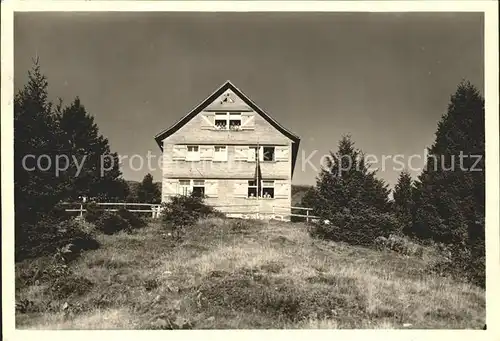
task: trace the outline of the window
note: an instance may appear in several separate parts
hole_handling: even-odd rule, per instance
[[[239,113],[232,113],[234,114],[229,114],[229,129],[232,130],[239,130],[241,127],[241,114]]]
[[[241,113],[232,113],[226,112],[222,113],[220,112],[215,114],[215,128],[219,130],[240,130],[241,128],[242,122]]]
[[[205,181],[203,180],[193,180],[193,185],[192,194],[195,196],[199,197],[203,197],[205,194]]]
[[[263,161],[275,161],[275,147],[270,147],[267,146],[263,147]]]
[[[178,194],[183,195],[205,196],[205,180],[193,180],[186,179],[182,180],[179,180],[179,189]]]
[[[247,193],[248,198],[257,198],[258,195],[257,190],[257,184],[255,180],[249,180],[248,183],[248,195]]]
[[[226,130],[227,129],[228,119],[227,113],[216,113],[215,116],[215,125],[216,129],[222,130]]]
[[[265,198],[274,198],[274,181],[264,180],[262,182],[262,197]]]
[[[214,161],[227,161],[227,147],[225,146],[215,146],[214,149]]]
[[[200,159],[200,157],[199,146],[187,146],[187,153],[186,160],[189,161],[199,161]]]
[[[184,195],[189,195],[191,191],[190,180],[179,180],[179,194]]]

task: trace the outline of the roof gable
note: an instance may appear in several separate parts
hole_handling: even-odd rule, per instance
[[[299,137],[284,127],[276,121],[269,115],[252,101],[229,81],[227,81],[211,95],[191,111],[172,126],[164,130],[155,136],[155,139],[161,149],[163,148],[162,141],[167,137],[173,134],[203,110],[208,111],[229,111],[233,110],[242,111],[255,111],[281,133],[293,141],[295,149],[297,148],[300,141]]]

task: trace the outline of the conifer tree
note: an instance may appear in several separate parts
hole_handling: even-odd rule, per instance
[[[485,151],[484,100],[477,88],[467,81],[463,81],[458,86],[456,92],[452,95],[448,110],[439,123],[434,144],[429,149],[426,169],[422,173],[416,184],[414,221],[412,232],[419,237],[431,239],[453,245],[454,251],[454,263],[462,267],[464,276],[468,276],[480,285],[484,285],[485,275],[484,269],[485,253]]]
[[[389,208],[389,204],[388,197],[389,191],[385,182],[375,177],[375,172],[369,170],[369,166],[365,163],[363,153],[354,147],[354,144],[349,134],[340,140],[337,153],[330,152],[330,157],[321,171],[318,177],[315,192],[317,196],[315,208],[315,213],[321,216],[327,217],[339,212],[349,212],[353,214],[358,213],[366,209],[371,209],[381,212],[387,212]]]
[[[81,196],[85,196],[99,200],[116,200],[125,199],[128,193],[128,186],[121,177],[118,155],[110,152],[109,141],[101,135],[93,117],[88,113],[78,97],[60,112],[59,118],[66,154],[72,160],[70,168],[65,172],[66,178],[70,185],[67,194],[68,198],[74,200]],[[78,162],[81,166],[80,171],[77,167]]]
[[[477,223],[484,220],[485,191],[484,162],[485,151],[484,146],[484,100],[477,89],[468,82],[461,82],[452,97],[447,111],[439,123],[434,144],[429,148],[426,168],[417,181],[415,221],[413,232],[418,236],[448,243],[465,243],[470,236],[484,235],[484,227]]]
[[[53,104],[49,101],[47,92],[48,84],[46,77],[42,73],[37,59],[28,74],[28,83],[16,93],[14,100],[14,167],[16,230],[21,236],[22,232],[17,230],[19,226],[25,224],[29,225],[34,223],[44,214],[48,213],[58,201],[64,198],[65,186],[55,174],[54,163],[61,147],[59,138],[60,130],[53,108]]]
[[[393,195],[394,203],[394,211],[398,219],[401,223],[402,227],[402,232],[408,233],[409,229],[411,229],[412,223],[412,213],[414,208],[413,195],[413,181],[409,172],[405,170],[400,173],[397,184],[394,189]]]
[[[161,198],[160,192],[156,184],[154,184],[152,175],[148,173],[145,176],[142,181],[138,187],[137,191],[137,195],[139,202],[148,203],[159,203]]]

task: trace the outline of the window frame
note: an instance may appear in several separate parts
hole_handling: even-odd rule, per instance
[[[212,161],[217,162],[227,162],[228,160],[228,149],[227,145],[214,145],[214,151]],[[221,151],[217,152],[217,148],[223,148],[224,150],[224,154],[223,152],[224,157],[221,159],[216,156],[219,156],[223,153],[219,152]]]
[[[206,185],[206,180],[204,179],[179,179],[178,184],[179,182],[179,189],[177,194],[182,195],[190,195],[194,192],[194,188],[203,188],[203,192],[202,190],[203,195],[205,195]],[[195,182],[202,182],[202,185],[198,184],[195,184]]]
[[[217,112],[215,113],[214,122],[215,130],[232,131],[238,131],[242,130],[241,126],[243,123],[242,113],[238,111],[239,112],[234,112],[230,111],[224,112],[220,111],[222,112]],[[238,127],[240,127],[237,129],[231,128],[231,121],[239,121]],[[222,128],[217,127],[217,121],[223,121],[225,122]],[[231,118],[231,116],[239,116],[239,118],[235,119],[236,118]],[[220,118],[224,116],[224,119]]]
[[[201,156],[200,147],[199,145],[186,145],[186,156],[185,160],[191,162],[196,162],[201,160]],[[191,148],[196,148],[196,151],[194,152],[190,152],[189,149]],[[192,157],[193,155],[197,155],[197,157]]]
[[[261,180],[261,197],[264,199],[275,199],[275,180]],[[264,194],[264,189],[267,188],[272,188],[272,196],[270,197],[265,197]],[[266,187],[264,184],[264,182],[272,182],[272,186],[267,185]]]
[[[247,198],[250,199],[257,199],[259,196],[257,182],[254,180],[248,180],[247,187]],[[250,189],[255,189],[255,197],[251,197],[250,194]],[[254,182],[254,185],[250,185],[250,182]]]
[[[276,162],[276,146],[262,146],[262,162]],[[266,160],[266,154],[265,149],[268,148],[272,148],[273,152],[272,153],[272,159],[270,160]]]

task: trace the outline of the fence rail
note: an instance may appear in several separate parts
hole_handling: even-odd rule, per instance
[[[288,206],[273,206],[271,211],[264,211],[259,209],[261,205],[257,204],[228,204],[224,205],[213,205],[214,208],[227,215],[256,216],[257,219],[267,217],[278,220],[289,220],[293,217],[305,218],[306,222],[313,221],[320,218],[317,216],[311,215],[312,208]],[[151,213],[151,218],[159,218],[161,211],[161,204],[141,203],[96,203],[96,205],[105,207],[114,206],[122,206],[131,212],[142,213]],[[84,212],[86,212],[85,203],[74,203],[66,202],[62,205],[75,206],[80,206],[77,208],[66,208],[65,212],[78,212],[79,216],[83,216]],[[103,208],[104,211],[114,212],[118,211],[118,208]],[[130,208],[135,206],[147,206],[149,209]],[[305,211],[305,214],[297,213],[293,213],[293,210],[300,210]],[[234,210],[230,208],[239,208]]]
[[[142,213],[151,213],[151,217],[155,218],[159,217],[160,211],[160,204],[143,203],[96,203],[96,205],[101,206],[122,206],[131,212]],[[83,213],[87,211],[84,207],[86,203],[74,203],[64,202],[63,205],[68,205],[79,206],[79,208],[68,208],[64,210],[67,212],[79,212],[79,216],[83,216]],[[149,206],[151,209],[132,209],[126,207],[136,206]],[[105,208],[104,211],[115,212],[120,209],[114,208]]]

